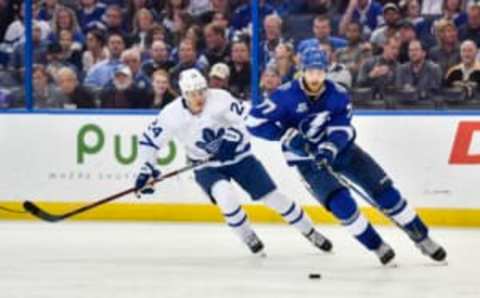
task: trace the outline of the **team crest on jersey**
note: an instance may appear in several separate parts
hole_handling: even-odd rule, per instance
[[[303,113],[308,111],[308,105],[305,103],[299,103],[296,109],[296,112],[299,113]]]
[[[225,128],[220,128],[217,132],[213,129],[209,128],[204,128],[202,131],[202,140],[195,143],[195,145],[210,154],[217,152],[220,145],[222,141],[222,137],[223,137],[225,133]]]

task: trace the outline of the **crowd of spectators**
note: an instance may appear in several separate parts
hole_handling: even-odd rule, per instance
[[[251,67],[251,7],[249,0],[33,0],[33,95],[36,108],[151,108],[160,109],[175,98],[179,92],[177,83],[179,74],[184,69],[195,67],[208,76],[211,87],[228,89],[240,100],[249,100],[251,96],[250,73]],[[262,96],[266,96],[284,82],[298,77],[300,69],[298,55],[307,48],[320,47],[326,52],[330,63],[327,77],[350,90],[354,103],[359,106],[378,108],[407,108],[480,107],[480,0],[399,0],[395,1],[375,0],[299,0],[295,1],[259,0],[261,23],[260,63]],[[0,108],[25,107],[25,92],[22,84],[25,77],[24,1],[0,0]]]

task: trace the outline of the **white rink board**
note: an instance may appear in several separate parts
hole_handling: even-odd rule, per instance
[[[92,115],[52,114],[3,114],[0,118],[0,200],[5,201],[32,199],[50,201],[69,201],[92,200],[132,187],[135,164],[121,164],[115,154],[115,142],[119,143],[119,148],[123,156],[128,156],[132,151],[132,135],[140,135],[153,115]],[[372,154],[385,168],[408,199],[417,207],[443,207],[476,208],[480,207],[477,184],[480,164],[474,161],[470,164],[448,164],[458,127],[461,121],[480,121],[480,116],[376,116],[356,116],[354,122],[358,134],[357,143]],[[313,200],[303,186],[294,170],[287,167],[277,143],[255,140],[253,145],[254,151],[270,171],[283,192],[304,204],[315,204]],[[189,173],[159,184],[156,197],[141,202],[208,202],[194,182],[193,175]],[[79,163],[79,143],[83,142],[90,146],[98,144],[98,135],[104,135],[104,145],[94,154],[84,154],[83,162]],[[176,157],[166,166],[165,170],[178,168],[184,165],[184,153],[178,146]],[[468,150],[470,155],[480,154],[480,136],[475,132]],[[87,130],[82,140],[81,129],[90,124],[95,125],[100,131]],[[161,156],[166,156],[170,152],[163,152]]]

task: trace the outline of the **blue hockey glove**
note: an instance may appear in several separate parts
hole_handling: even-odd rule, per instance
[[[332,164],[334,160],[334,155],[332,151],[327,149],[322,149],[324,148],[317,150],[314,154],[315,160],[320,167],[321,167]]]
[[[284,138],[282,140],[282,144],[285,149],[295,154],[303,157],[307,157],[309,154],[309,144],[302,134],[296,130],[288,130]]]
[[[213,158],[221,162],[224,162],[232,160],[236,157],[236,153],[238,145],[242,143],[243,139],[243,134],[238,130],[233,128],[229,128],[222,137],[220,145],[218,146],[218,150],[213,154]]]
[[[135,193],[137,198],[141,198],[142,195],[147,194],[153,194],[155,190],[153,186],[149,183],[161,175],[161,172],[152,165],[150,163],[146,162],[141,168],[135,182]]]

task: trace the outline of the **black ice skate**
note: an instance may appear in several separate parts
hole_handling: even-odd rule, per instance
[[[386,265],[390,263],[394,258],[395,257],[395,253],[393,249],[387,244],[386,243],[382,243],[379,248],[378,247],[375,251],[375,253],[378,257],[382,265]]]
[[[264,254],[263,249],[264,251],[264,246],[262,242],[255,233],[253,233],[247,237],[246,240],[245,239],[247,245],[253,254]]]
[[[332,250],[333,246],[330,240],[329,240],[320,233],[314,229],[312,229],[309,233],[304,235],[314,246],[322,250],[322,251],[329,252]]]
[[[440,262],[445,260],[447,255],[446,250],[438,244],[431,239],[431,238],[427,237],[427,238],[415,244],[420,249],[423,254],[428,256],[432,258],[434,260]]]

